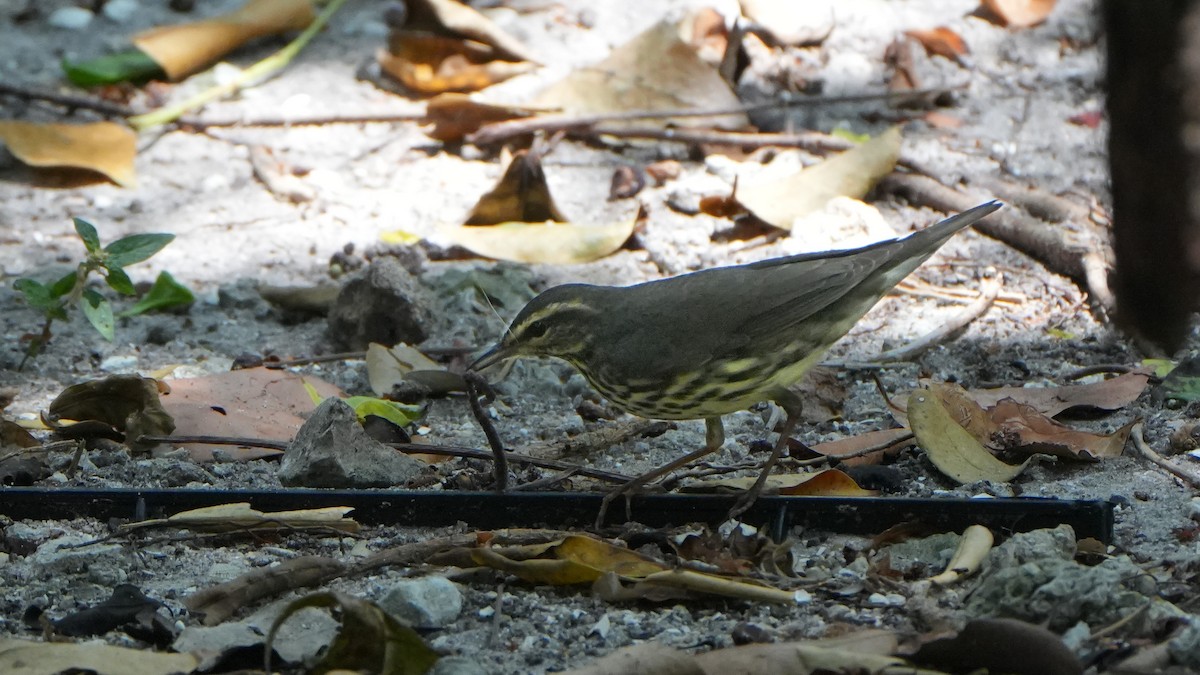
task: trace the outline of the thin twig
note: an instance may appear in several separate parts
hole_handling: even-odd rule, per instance
[[[1142,457],[1189,484],[1194,488],[1200,488],[1200,477],[1170,463],[1150,447],[1145,440],[1143,434],[1143,424],[1140,420],[1131,427],[1130,436],[1135,448]]]
[[[143,435],[138,438],[138,442],[153,443],[202,443],[216,445],[232,445],[286,450],[290,444],[285,441],[262,439],[209,436],[159,436]],[[517,453],[508,452],[505,457],[514,462],[560,471],[570,471],[580,475],[599,480],[618,484],[628,482],[633,477],[621,474],[572,464],[558,460],[534,457]],[[470,459],[491,460],[495,457],[491,452],[472,448],[406,443],[388,443],[389,447],[406,454],[423,454],[458,457]],[[74,441],[67,442],[70,447],[74,447]]]
[[[806,460],[794,460],[789,463],[798,466],[813,466],[825,463],[831,463],[869,455],[887,450],[898,445],[909,441],[913,438],[913,434],[909,433],[896,438],[889,439],[855,451],[837,455],[826,455]]]
[[[932,346],[945,340],[985,314],[995,301],[1001,287],[1001,276],[997,276],[983,279],[978,299],[953,318],[942,323],[938,328],[907,344],[881,353],[875,357],[876,361],[884,362],[909,359]]]
[[[608,122],[613,122],[658,119],[706,117],[750,113],[785,108],[821,106],[848,103],[879,101],[906,100],[915,96],[936,95],[951,91],[956,88],[941,88],[927,90],[903,92],[884,92],[868,94],[824,97],[818,96],[798,98],[789,97],[760,103],[709,109],[638,110],[579,115],[559,114],[509,120],[488,124],[466,137],[467,142],[477,145],[485,145],[536,132],[575,131],[592,128],[591,133],[616,135],[621,131],[617,129],[602,130],[598,126]],[[762,135],[756,134],[744,134],[749,140]],[[847,141],[845,148],[854,145]]]
[[[94,111],[104,115],[123,118],[135,115],[136,111],[129,107],[90,97],[59,93],[0,81],[0,96],[10,96],[24,100],[32,100],[43,101],[67,107],[69,109],[84,109]]]
[[[483,431],[493,452],[494,464],[494,473],[497,492],[504,493],[508,485],[508,472],[506,452],[498,432],[488,417],[481,401],[481,395],[487,393],[489,402],[494,398],[490,387],[480,374],[473,372],[468,372],[463,376],[467,386],[468,399],[472,412]]]
[[[426,118],[424,110],[407,110],[383,111],[371,113],[334,113],[315,115],[303,115],[291,116],[281,115],[251,118],[234,116],[209,118],[185,116],[178,119],[179,125],[200,130],[217,127],[274,127],[309,126],[343,124],[387,123],[419,121]]]

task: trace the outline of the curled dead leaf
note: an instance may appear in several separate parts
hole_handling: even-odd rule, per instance
[[[180,25],[155,28],[141,33],[134,37],[133,44],[156,61],[174,82],[203,69],[248,41],[260,37],[305,29],[315,18],[313,4],[308,0],[251,0],[234,12],[211,19]]]
[[[1031,458],[1016,466],[1006,464],[995,457],[969,432],[957,423],[935,391],[926,389],[914,391],[908,400],[908,421],[920,445],[925,451],[931,462],[945,475],[962,484],[985,480],[996,482],[1008,482],[1021,473],[1032,460]]]
[[[1055,6],[1057,0],[982,0],[982,7],[999,20],[1002,25],[1019,28],[1031,27],[1045,21]]]
[[[121,186],[132,187],[136,182],[134,163],[136,152],[136,135],[128,127],[110,122],[101,122],[77,125],[69,124],[44,124],[0,119],[0,142],[4,143],[13,156],[25,164],[36,167],[67,167],[85,169],[102,174]]]
[[[892,171],[898,161],[901,143],[901,134],[898,127],[893,127],[884,133],[840,154],[831,157],[789,176],[758,181],[744,181],[738,189],[736,200],[761,220],[784,230],[791,230],[796,220],[820,209],[836,197],[859,199],[865,196],[878,180]]]

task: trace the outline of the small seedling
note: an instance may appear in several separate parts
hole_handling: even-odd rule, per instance
[[[73,224],[86,249],[86,257],[75,270],[49,285],[30,278],[22,278],[14,281],[14,289],[22,293],[30,306],[41,310],[45,318],[40,334],[28,336],[29,346],[19,367],[23,367],[26,361],[37,356],[52,337],[51,326],[55,320],[66,320],[68,307],[77,305],[97,331],[108,341],[114,338],[115,318],[137,315],[150,310],[186,305],[194,301],[192,293],[166,272],[161,272],[148,293],[128,309],[116,314],[108,300],[95,289],[87,287],[88,277],[94,272],[101,273],[109,287],[123,295],[136,295],[136,289],[123,268],[150,258],[174,239],[174,235],[161,233],[132,235],[113,242],[102,248],[95,226],[76,217]]]

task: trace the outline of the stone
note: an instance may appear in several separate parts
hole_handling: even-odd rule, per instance
[[[329,397],[319,406],[301,428],[283,456],[278,474],[282,485],[296,487],[350,488],[383,488],[408,485],[429,471],[428,465],[405,455],[371,438],[359,423],[353,409],[340,399]]]
[[[80,31],[86,29],[94,18],[94,14],[90,11],[80,7],[69,6],[58,8],[47,17],[47,23],[53,27],[75,31]]]
[[[380,607],[408,625],[422,629],[432,629],[445,627],[454,621],[461,613],[463,601],[462,594],[454,583],[443,577],[435,576],[399,580],[388,591],[378,603]]]
[[[425,340],[428,334],[425,327],[430,321],[428,308],[431,303],[428,293],[415,277],[404,268],[394,257],[384,257],[375,260],[368,268],[354,275],[342,288],[328,316],[329,334],[338,349],[353,350],[365,350],[371,342],[392,346],[401,342],[416,344]]]

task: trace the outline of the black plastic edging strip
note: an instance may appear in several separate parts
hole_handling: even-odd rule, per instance
[[[248,502],[262,512],[340,506],[355,507],[351,517],[363,523],[417,526],[446,526],[462,521],[475,528],[592,526],[604,495],[588,493],[508,493],[444,491],[336,490],[293,489],[279,490],[92,489],[0,488],[0,514],[15,519],[68,519],[80,517],[131,519],[159,518],[185,510],[236,502]],[[1109,544],[1113,535],[1114,505],[1105,501],[1034,498],[965,499],[961,498],[861,498],[764,496],[741,519],[753,525],[768,525],[778,534],[794,526],[857,534],[877,533],[899,523],[917,521],[944,531],[959,531],[975,523],[1006,534],[1069,524],[1079,538],[1090,537]],[[646,495],[632,498],[631,519],[652,527],[699,522],[719,523],[733,504],[735,497],[710,495]],[[612,503],[606,523],[615,524],[624,519],[624,499]]]

